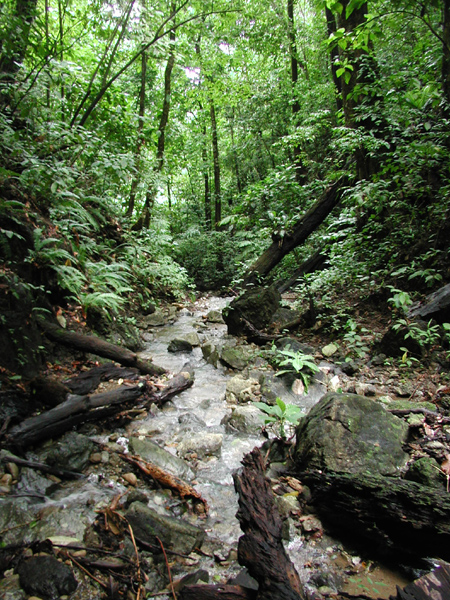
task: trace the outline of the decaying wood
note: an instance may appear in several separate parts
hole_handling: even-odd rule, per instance
[[[244,457],[243,461],[244,469],[239,473],[234,475],[235,488],[239,495],[239,508],[237,516],[244,534],[239,540],[238,551],[238,559],[240,564],[247,567],[250,575],[258,581],[259,588],[256,600],[304,600],[305,596],[299,577],[292,563],[287,555],[282,542],[282,522],[275,503],[275,499],[268,480],[265,476],[263,458],[259,449],[255,448],[252,452]]]
[[[76,478],[82,478],[85,476],[81,473],[67,470],[51,466],[46,464],[33,461],[26,460],[15,456],[9,455],[4,455],[2,458],[2,462],[6,464],[8,463],[12,463],[25,467],[38,470],[43,472],[52,474],[58,477],[71,479]]]
[[[182,589],[179,596],[180,600],[256,600],[257,596],[257,592],[241,586],[225,585],[208,585],[197,584],[186,586]]]
[[[65,381],[64,385],[68,387],[73,394],[82,395],[88,394],[97,388],[101,381],[124,379],[131,380],[137,380],[139,376],[139,369],[131,367],[122,367],[118,366],[113,363],[108,363],[91,368]]]
[[[398,587],[396,597],[390,596],[390,600],[448,600],[450,597],[450,565],[447,563],[442,563],[439,567],[432,572],[420,578],[407,586],[402,590]]]
[[[161,407],[164,404],[177,394],[192,386],[194,382],[194,371],[186,366],[182,371],[169,380],[168,383],[160,392],[156,393],[152,401]]]
[[[307,273],[311,273],[315,271],[324,269],[328,258],[325,254],[322,253],[322,249],[318,250],[306,260],[294,271],[289,279],[277,281],[275,285],[281,294],[287,291],[298,283],[299,279]]]
[[[243,331],[246,336],[247,340],[258,345],[264,345],[281,337],[280,335],[270,335],[260,331],[246,319],[241,316],[241,322],[243,325]]]
[[[409,562],[428,556],[450,560],[450,495],[443,489],[433,488],[397,478],[361,474],[357,475],[319,472],[300,473],[299,478],[312,489],[312,503],[330,531],[347,537],[352,536],[353,540],[370,547],[372,552],[392,560]]]
[[[140,359],[137,354],[125,348],[112,344],[92,335],[86,335],[67,330],[54,323],[40,319],[39,324],[47,337],[53,341],[72,348],[93,354],[116,361],[122,365],[130,367],[136,367],[142,374],[161,375],[167,372],[163,368],[153,364],[151,361]]]
[[[139,468],[143,473],[150,477],[163,487],[174,490],[183,498],[190,498],[203,504],[206,512],[208,511],[208,506],[206,500],[190,485],[181,479],[165,471],[153,463],[144,460],[138,456],[131,456],[123,454],[120,454],[121,458],[125,460],[134,466]]]
[[[66,401],[43,413],[25,420],[10,430],[6,437],[7,444],[12,446],[25,447],[35,443],[63,433],[78,424],[107,417],[117,412],[122,406],[135,401],[142,396],[146,387],[142,384],[131,386],[123,385],[111,391],[97,394],[78,396],[80,395],[69,395]]]
[[[326,192],[324,196],[312,206],[294,226],[292,230],[282,237],[273,240],[273,242],[247,271],[244,276],[243,285],[255,284],[261,277],[265,277],[281,260],[295,248],[304,243],[311,233],[317,229],[325,219],[338,204],[340,200],[342,187],[346,184],[346,178],[343,177],[331,186]]]

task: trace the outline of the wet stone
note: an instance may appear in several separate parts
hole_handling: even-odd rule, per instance
[[[238,406],[232,409],[232,414],[224,418],[224,423],[228,432],[238,431],[253,434],[260,433],[263,425],[262,412],[255,406],[250,404],[248,405]]]
[[[224,320],[222,315],[222,311],[214,310],[212,310],[207,313],[206,320],[211,323],[219,323],[223,324]]]
[[[183,440],[178,447],[178,454],[183,457],[187,457],[190,455],[195,454],[200,460],[210,456],[220,456],[223,438],[223,434],[211,433],[201,433],[192,435],[187,439]]]
[[[150,508],[139,502],[135,502],[130,506],[125,515],[130,524],[133,529],[135,536],[151,545],[155,547],[157,553],[160,553],[160,546],[155,537],[160,538],[163,543],[164,547],[183,554],[189,554],[195,547],[200,548],[205,537],[205,533],[202,529],[191,524],[183,520],[160,514]]]
[[[195,475],[187,463],[183,460],[173,455],[153,442],[147,439],[140,439],[133,436],[130,440],[130,445],[134,453],[139,455],[145,460],[153,463],[159,467],[182,479],[192,480]]]
[[[73,432],[69,432],[62,436],[51,448],[46,454],[45,458],[45,462],[50,465],[63,469],[80,472],[88,465],[90,456],[93,450],[94,446],[93,442],[84,435]]]
[[[193,347],[191,343],[185,339],[177,339],[179,338],[171,340],[171,341],[168,346],[168,351],[172,353],[183,352],[192,352]]]
[[[17,570],[19,574],[20,582],[23,589],[29,594],[33,594],[41,597],[45,600],[56,600],[63,595],[68,595],[75,591],[78,584],[71,570],[68,566],[51,556],[37,556],[25,561],[21,563]]]

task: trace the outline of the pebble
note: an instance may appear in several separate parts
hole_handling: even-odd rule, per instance
[[[137,478],[135,474],[131,472],[127,473],[126,473],[123,475],[123,479],[131,485],[134,486],[138,485],[137,484]]]
[[[102,462],[102,453],[98,453],[98,452],[90,455],[90,462],[94,464],[98,464]]]

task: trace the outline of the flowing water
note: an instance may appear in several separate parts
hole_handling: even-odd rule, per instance
[[[126,429],[115,433],[116,442],[128,449],[129,437],[150,439],[174,455],[185,440],[197,435],[206,438],[211,434],[222,436],[221,450],[212,456],[198,456],[191,464],[195,472],[194,486],[209,503],[209,515],[202,521],[178,507],[179,515],[204,528],[221,558],[201,557],[193,569],[207,568],[210,577],[222,580],[239,572],[240,568],[235,559],[238,539],[242,534],[236,516],[238,505],[233,483],[233,472],[240,467],[242,457],[266,440],[261,434],[251,434],[228,431],[223,423],[224,418],[231,413],[232,408],[225,399],[227,381],[236,374],[219,364],[215,367],[204,360],[200,346],[187,353],[169,353],[167,348],[170,341],[197,332],[201,342],[212,342],[219,346],[228,340],[225,324],[205,323],[204,317],[209,310],[221,310],[227,303],[226,299],[210,298],[196,302],[191,310],[183,309],[177,314],[174,323],[153,329],[152,338],[142,356],[151,356],[155,363],[174,373],[181,371],[187,362],[195,371],[195,382],[193,386],[176,396],[161,409],[153,408],[147,417],[131,422]],[[97,507],[108,505],[114,496],[127,491],[119,477],[104,477],[101,466],[85,480],[64,483],[51,490],[47,479],[31,470],[23,468],[21,481],[16,490],[17,495],[10,507],[19,528],[30,522],[34,523],[34,535],[30,529],[29,540],[42,530],[41,536],[56,539],[60,536],[82,541],[84,529],[95,519]],[[352,593],[358,592],[375,597],[386,598],[395,591],[395,584],[404,585],[404,581],[387,569],[370,570],[358,557],[347,553],[339,543],[325,535],[307,535],[289,518],[286,546],[304,584],[315,577],[314,588],[336,589],[341,587],[340,582],[350,570],[353,575],[345,589]],[[307,411],[326,391],[326,376],[323,382],[310,388],[309,395],[303,396],[295,395],[278,380],[276,394],[282,396],[286,402],[295,402]],[[150,504],[164,511],[165,500],[158,489],[150,494]],[[0,526],[5,527],[13,522],[6,509],[4,515],[0,515]],[[101,443],[108,442],[109,435],[91,437]],[[30,452],[28,458],[35,459],[40,457]],[[176,511],[176,500],[172,499],[171,507]],[[3,539],[11,544],[8,532]],[[14,541],[14,526],[10,535]],[[373,587],[373,580],[380,589]],[[154,597],[165,598],[159,594]]]

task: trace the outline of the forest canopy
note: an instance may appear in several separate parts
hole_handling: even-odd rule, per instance
[[[55,300],[115,312],[132,299],[142,306],[163,295],[176,297],[194,289],[235,288],[261,252],[288,240],[307,211],[340,180],[339,202],[309,236],[286,254],[278,265],[260,276],[267,282],[289,277],[306,259],[319,251],[326,255],[328,270],[299,280],[313,293],[347,286],[368,294],[386,290],[427,291],[449,279],[448,262],[450,47],[450,1],[281,0],[190,2],[75,0],[6,0],[0,8],[0,156],[0,228],[3,265],[28,282],[56,295]]]

